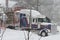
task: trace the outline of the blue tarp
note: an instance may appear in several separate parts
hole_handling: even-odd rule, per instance
[[[20,26],[22,27],[26,27],[27,25],[27,17],[26,19],[25,14],[20,14]]]

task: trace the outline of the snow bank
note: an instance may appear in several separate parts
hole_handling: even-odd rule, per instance
[[[27,31],[23,31],[17,30],[6,29],[6,30],[3,36],[3,40],[25,40],[25,38],[27,38],[28,31],[27,33]],[[30,32],[30,40],[38,40],[39,36],[36,34]],[[24,34],[25,32],[25,36]]]
[[[28,32],[27,31],[15,30],[10,29],[6,29],[5,34],[4,32],[3,40],[25,40],[25,37],[27,40],[28,36],[27,37]],[[56,34],[55,35],[51,35],[46,37],[41,37],[36,34],[35,34],[31,32],[30,31],[30,36],[29,34],[30,40],[39,40],[39,38],[42,38],[40,40],[60,40],[60,32]],[[60,31],[60,27],[58,26],[59,29],[58,30]]]
[[[57,26],[57,30],[59,31],[57,34],[48,36],[46,37],[42,37],[41,40],[60,40],[60,26]]]
[[[53,35],[46,37],[42,37],[41,40],[60,40],[60,34],[55,34],[57,35]]]
[[[60,26],[57,26],[57,29],[60,33]]]

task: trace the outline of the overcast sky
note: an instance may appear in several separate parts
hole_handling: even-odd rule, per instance
[[[13,1],[9,1],[9,7],[11,7],[18,2]],[[0,0],[0,4],[2,4],[2,6],[6,7],[5,4],[6,4],[5,0]]]

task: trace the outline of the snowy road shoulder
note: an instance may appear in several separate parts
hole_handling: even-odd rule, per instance
[[[59,31],[57,34],[45,37],[42,37],[41,40],[60,40],[60,26],[57,26],[57,30]]]
[[[6,30],[3,36],[3,40],[24,40],[28,38],[28,35],[27,37],[28,33],[27,31],[15,30],[10,29],[6,29]],[[31,40],[38,40],[39,38],[39,36],[38,35],[31,32],[30,31],[29,38]]]
[[[15,30],[10,29],[6,29],[6,32],[4,33],[3,40],[6,40],[4,39],[9,40],[24,40],[28,38],[28,32],[27,31]],[[42,37],[34,33],[30,32],[29,36],[29,40],[60,40],[60,32],[60,27],[56,28],[59,30],[59,33],[55,34],[56,35],[51,35],[46,37]],[[59,29],[58,29],[58,28],[59,28]]]

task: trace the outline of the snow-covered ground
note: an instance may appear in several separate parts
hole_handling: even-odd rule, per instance
[[[27,31],[15,30],[10,29],[6,29],[6,30],[3,36],[3,40],[25,40],[25,37],[27,40],[28,36],[27,37],[28,33]],[[38,35],[34,33],[30,32],[30,37],[29,35],[30,40],[60,40],[60,26],[57,27],[57,28],[59,31],[59,33],[52,35],[50,35],[46,37],[41,37]]]
[[[28,32],[26,31],[22,31],[18,30],[6,29],[6,31],[5,31],[3,36],[2,39],[5,40],[25,40],[25,37],[27,40],[28,36],[27,37]],[[30,40],[38,40],[39,36],[36,34],[30,32]],[[2,33],[2,32],[1,31],[1,33]],[[0,34],[0,36],[1,36],[1,35]],[[0,39],[1,39],[1,38],[0,37]]]
[[[41,40],[60,40],[60,26],[57,26],[57,30],[59,31],[57,34],[45,37],[42,37]]]
[[[60,26],[57,26],[57,29],[60,33]]]
[[[60,26],[57,26],[57,31],[59,31],[55,34],[50,34],[49,36],[45,37],[40,37],[39,35],[32,33],[30,33],[31,37],[30,35],[30,40],[60,40]],[[25,33],[25,34],[27,38],[26,30]],[[23,32],[24,34],[24,31]],[[22,35],[23,35],[23,34],[22,33]]]

